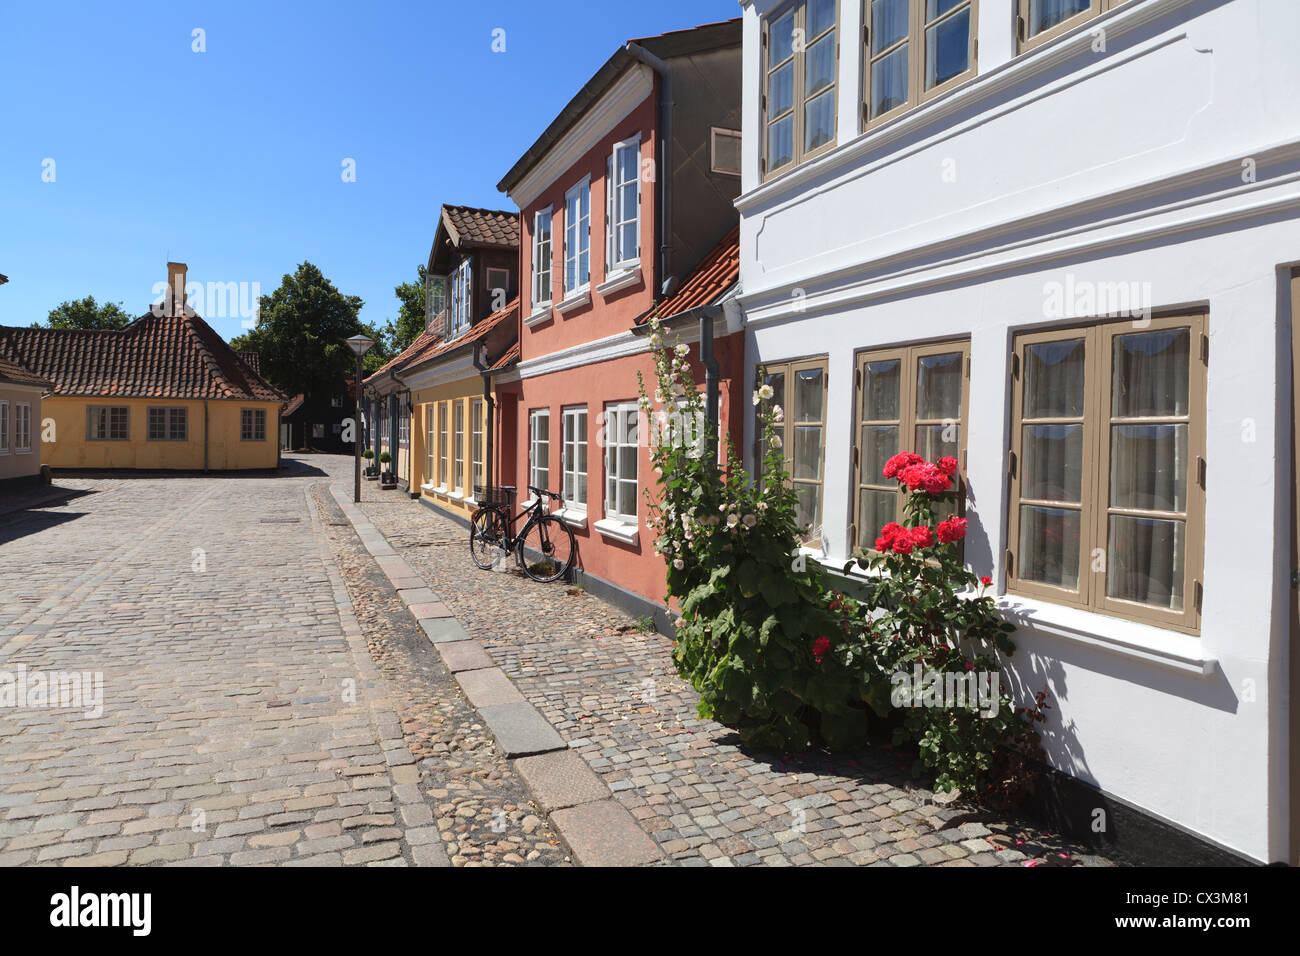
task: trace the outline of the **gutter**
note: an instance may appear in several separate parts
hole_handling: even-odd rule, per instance
[[[486,411],[485,456],[485,480],[489,489],[496,486],[493,468],[494,429],[495,419],[495,405],[491,390],[492,373],[486,362],[480,359],[480,349],[485,356],[487,347],[486,343],[478,343],[473,351],[472,360],[475,368],[483,379],[483,396]]]
[[[671,127],[673,108],[671,72],[667,63],[636,43],[628,43],[624,49],[634,60],[645,65],[655,72],[660,80],[657,121],[659,134],[658,165],[655,177],[659,192],[659,201],[657,229],[659,240],[659,250],[651,285],[654,291],[656,302],[672,294],[676,287],[676,277],[669,273],[671,242],[671,161],[670,157]]]

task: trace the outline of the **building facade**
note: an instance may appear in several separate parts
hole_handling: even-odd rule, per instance
[[[521,321],[519,361],[509,382],[502,381],[503,433],[512,415],[516,462],[513,483],[526,500],[529,485],[563,495],[563,515],[578,539],[581,579],[589,589],[661,616],[665,569],[646,526],[644,494],[654,488],[645,423],[638,411],[639,375],[654,392],[654,364],[648,348],[645,321],[653,311],[666,323],[679,312],[669,303],[686,289],[704,260],[727,258],[719,248],[737,223],[733,201],[739,191],[740,23],[735,21],[634,41],[616,51],[499,184],[521,209]],[[726,390],[739,387],[739,313],[721,308],[720,300],[735,287],[732,281],[708,289],[683,309],[711,305],[718,353],[736,366],[723,372]],[[681,341],[699,342],[699,322],[682,321]]]
[[[1291,372],[1292,268],[1300,259],[1300,63],[1289,40],[1300,34],[1300,6],[1276,0],[867,0],[745,0],[743,192],[738,201],[749,386],[759,371],[824,379],[825,413],[788,406],[824,426],[824,439],[806,464],[827,563],[840,568],[898,514],[898,494],[879,469],[895,451],[958,457],[969,526],[965,557],[976,573],[993,576],[1004,614],[1020,628],[1010,669],[1021,701],[1046,686],[1054,706],[1044,741],[1055,768],[1102,793],[1095,806],[1133,807],[1203,841],[1259,861],[1294,859],[1295,820],[1294,633]]]

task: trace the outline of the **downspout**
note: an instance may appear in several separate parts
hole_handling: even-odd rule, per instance
[[[204,460],[203,469],[205,473],[209,471],[209,399],[204,399]]]
[[[625,50],[633,59],[647,66],[656,73],[660,81],[658,108],[659,145],[655,181],[658,185],[659,201],[657,232],[659,240],[659,255],[654,267],[651,285],[656,303],[671,294],[676,286],[676,277],[669,274],[671,245],[671,168],[670,151],[673,107],[671,73],[667,63],[637,44],[628,43]]]
[[[473,365],[483,378],[483,397],[485,404],[486,417],[485,448],[485,480],[489,489],[495,487],[493,451],[494,441],[495,405],[491,388],[492,372],[480,358],[480,347],[475,347],[472,354]],[[485,356],[487,347],[484,343],[481,348]]]

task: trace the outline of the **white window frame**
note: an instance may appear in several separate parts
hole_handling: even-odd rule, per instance
[[[473,277],[471,257],[466,257],[456,269],[452,277],[452,326],[449,338],[459,335],[470,327],[471,321],[473,293],[472,284]]]
[[[188,409],[184,407],[158,406],[148,406],[146,414],[146,440],[153,442],[188,442]],[[153,437],[153,420],[155,413],[161,413],[162,419],[162,437]],[[176,413],[180,413],[179,417],[182,433],[180,437],[174,437],[174,426],[177,420]]]
[[[562,428],[561,432],[562,450],[561,466],[562,474],[562,494],[565,500],[566,510],[587,512],[589,493],[589,473],[585,470],[580,471],[577,464],[579,457],[578,452],[580,447],[589,451],[588,429],[589,425],[588,409],[586,405],[566,407],[562,409]],[[588,480],[586,495],[580,501],[577,495],[579,475]],[[571,419],[573,423],[572,429],[574,437],[572,442],[569,437]],[[572,480],[573,496],[567,494]]]
[[[532,244],[532,286],[533,312],[537,313],[551,305],[553,293],[554,248],[553,207],[548,206],[534,213]],[[545,219],[545,239],[542,238],[542,223]]]
[[[441,406],[428,405],[426,416],[426,432],[427,436],[426,451],[426,471],[424,488],[433,488],[436,470],[437,448],[436,442],[437,428],[436,408]]]
[[[474,496],[476,487],[486,487],[485,454],[485,435],[484,402],[483,398],[475,398],[470,402],[470,436],[471,440],[470,455],[471,469],[469,495]]]
[[[563,278],[565,298],[570,298],[590,289],[590,239],[591,225],[590,176],[586,176],[565,193],[564,274]],[[581,197],[585,192],[587,211],[585,216],[573,216],[570,211],[576,198],[576,207],[581,208]],[[585,251],[587,258],[587,275],[580,279],[579,275],[582,255]],[[574,265],[574,286],[569,284],[569,263]]]
[[[631,482],[634,488],[633,499],[635,503],[640,492],[639,483],[640,436],[639,405],[633,401],[607,404],[604,410],[605,467],[606,477],[604,511],[607,520],[633,525],[637,525],[639,508],[629,515],[617,510],[617,485]],[[628,447],[638,448],[636,459],[637,463],[634,473],[630,476],[622,475],[619,468],[619,452]],[[627,416],[631,416],[636,423],[636,441],[632,445],[625,440]]]
[[[529,485],[535,487],[549,490],[550,408],[538,408],[529,411]],[[546,435],[544,439],[539,438],[539,422],[546,421]],[[545,463],[539,466],[539,447],[545,445]],[[539,477],[543,472],[546,476],[544,481]],[[530,491],[529,500],[534,497]]]
[[[446,307],[448,277],[443,275],[426,274],[426,329],[431,328],[434,320]],[[435,296],[434,289],[438,290]]]
[[[455,496],[463,497],[465,493],[464,484],[465,456],[465,402],[462,398],[452,402],[453,430],[453,472],[454,492]]]
[[[641,190],[641,138],[639,134],[615,145],[607,162],[606,191],[606,236],[607,240],[606,275],[638,269],[640,262],[641,232],[640,224]],[[633,183],[636,187],[635,217],[624,220],[619,218],[618,192]],[[637,157],[634,178],[631,182],[619,178],[621,174],[619,161],[622,153],[633,149]],[[634,224],[636,228],[636,249],[630,251],[621,247],[623,227]]]
[[[31,402],[13,402],[13,453],[17,455],[31,455]]]
[[[10,455],[10,403],[6,400],[0,400],[0,455]]]

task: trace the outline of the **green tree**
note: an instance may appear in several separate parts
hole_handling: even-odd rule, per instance
[[[284,275],[280,285],[272,294],[261,296],[258,322],[254,328],[230,342],[236,350],[258,352],[264,377],[289,394],[325,394],[337,392],[354,367],[355,359],[345,340],[352,335],[365,334],[377,341],[376,351],[386,345],[384,333],[358,319],[364,301],[360,297],[343,295],[311,262],[302,262],[294,273]]]
[[[82,299],[65,301],[48,313],[48,327],[54,329],[111,330],[120,330],[134,320],[124,309],[121,303],[104,302],[101,306],[92,295]],[[42,327],[38,321],[31,327]]]
[[[399,354],[413,343],[425,329],[425,312],[426,266],[420,265],[418,269],[418,278],[416,282],[402,283],[395,287],[395,294],[400,304],[396,320],[388,323],[386,327],[395,354]]]

